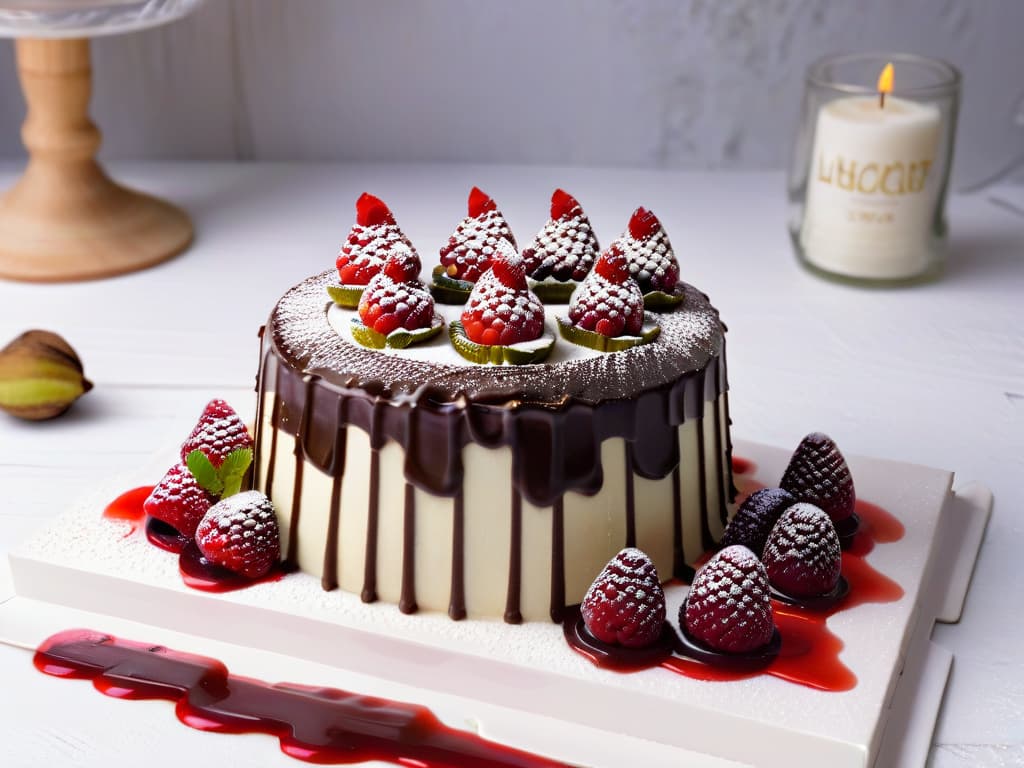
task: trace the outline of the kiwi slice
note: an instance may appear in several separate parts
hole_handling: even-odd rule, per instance
[[[366,287],[365,285],[328,285],[326,288],[327,292],[333,301],[338,305],[342,307],[352,309],[357,308],[362,295]]]
[[[440,315],[435,314],[431,326],[410,330],[399,328],[386,335],[379,333],[362,323],[358,317],[353,317],[351,321],[351,330],[353,338],[362,345],[374,349],[382,349],[386,347],[396,349],[403,349],[413,344],[421,343],[435,337],[444,326],[444,322]]]
[[[528,282],[530,288],[541,301],[545,303],[556,304],[567,304],[574,291],[578,287],[579,283],[575,281],[538,281],[529,279]]]
[[[545,335],[536,340],[507,346],[478,344],[469,339],[461,322],[453,320],[449,325],[449,337],[454,348],[462,357],[476,364],[495,364],[526,365],[540,363],[548,357],[555,343],[554,335]]]
[[[645,310],[656,312],[665,312],[672,311],[684,301],[685,293],[681,287],[677,286],[673,293],[668,293],[658,290],[649,292],[643,295],[644,305]]]
[[[630,336],[608,337],[598,333],[580,328],[574,325],[567,318],[557,317],[557,321],[560,333],[563,338],[577,345],[603,352],[617,352],[652,342],[660,335],[660,326],[652,323],[644,325],[640,336]]]
[[[443,265],[437,265],[432,272],[432,279],[431,292],[437,302],[446,304],[457,305],[465,304],[474,286],[471,282],[451,278],[447,273]]]

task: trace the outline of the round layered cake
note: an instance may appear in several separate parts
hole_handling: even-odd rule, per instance
[[[683,575],[721,536],[733,495],[724,327],[706,295],[680,282],[681,304],[645,319],[661,328],[653,342],[618,351],[599,352],[560,338],[543,364],[479,366],[458,356],[445,333],[408,349],[369,349],[352,338],[354,312],[330,301],[325,290],[338,275],[332,270],[310,278],[287,292],[275,307],[264,330],[258,380],[255,485],[271,498],[279,515],[284,556],[293,565],[322,579],[323,589],[353,592],[364,600],[396,603],[402,611],[447,611],[452,618],[502,618],[506,621],[559,620],[566,606],[580,603],[595,574],[623,547],[638,546],[650,555],[662,580]],[[558,338],[557,318],[566,316],[567,306],[547,304],[546,332]],[[458,320],[461,307],[437,307],[445,322]]]

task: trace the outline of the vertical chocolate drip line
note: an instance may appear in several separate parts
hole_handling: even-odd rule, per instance
[[[399,603],[399,609],[404,613],[408,614],[416,612],[418,608],[415,595],[415,532],[416,522],[415,499],[415,487],[407,482],[405,486],[403,525],[403,551],[401,593]]]
[[[723,390],[720,395],[724,400],[726,431],[726,455],[728,479],[728,501],[731,503],[735,501],[738,491],[735,485],[732,465],[733,451],[733,446],[731,430],[732,423],[729,407],[729,396],[728,369],[726,353],[726,338],[723,333],[720,362],[723,371],[721,383]]]
[[[267,497],[272,499],[272,493],[275,471],[278,437],[278,423],[283,402],[280,394],[281,376],[282,365],[275,363],[275,383],[273,404],[271,410],[270,451],[264,491]]]
[[[464,572],[465,568],[464,545],[464,498],[462,488],[453,499],[452,569],[451,576],[451,589],[448,613],[450,618],[454,620],[460,620],[466,618]]]
[[[565,606],[564,519],[563,497],[559,497],[554,503],[552,510],[552,560],[551,583],[551,598],[550,615],[553,622],[558,623],[562,621]]]
[[[506,606],[504,617],[505,623],[518,624],[522,622],[520,607],[521,587],[522,512],[522,498],[520,493],[513,483],[511,498],[511,519],[509,573]]]
[[[682,516],[681,489],[681,470],[678,464],[673,470],[671,478],[673,494],[673,576],[679,579],[685,567],[685,559],[683,543]],[[680,462],[684,458],[680,455]]]
[[[366,546],[364,560],[364,580],[361,596],[363,602],[375,602],[377,598],[376,586],[377,554],[379,517],[380,469],[380,455],[375,440],[379,418],[379,407],[375,405],[372,418],[370,439],[371,451],[367,520]]]
[[[338,550],[341,494],[347,451],[347,427],[345,421],[345,398],[339,398],[337,403],[335,439],[331,461],[333,478],[328,526],[326,535],[322,577],[322,588],[326,591],[330,591],[338,587],[339,582],[338,569]]]
[[[700,513],[702,540],[702,546],[705,551],[710,551],[714,544],[713,538],[710,531],[709,519],[707,483],[705,461],[705,439],[704,420],[703,415],[697,421],[698,460],[700,499],[701,497]]]
[[[630,445],[627,443],[625,454],[625,490],[626,500],[625,511],[626,533],[625,547],[636,547],[636,528],[634,475],[633,460]]]
[[[715,417],[715,433],[714,438],[715,454],[714,459],[718,489],[720,522],[724,526],[728,521],[728,511],[726,499],[729,494],[729,490],[726,485],[725,469],[723,465],[726,460],[723,449],[722,440],[722,411],[721,394],[718,394],[715,399],[714,407]],[[720,360],[715,363],[715,387],[716,393],[721,393],[721,368]]]
[[[299,428],[295,437],[295,465],[287,555],[286,562],[293,565],[298,566],[297,558],[302,495],[303,473],[305,462],[305,453],[303,437],[309,434],[309,423],[312,417],[315,386],[318,377],[311,375],[304,375],[303,380],[305,392]]]
[[[250,490],[259,489],[259,480],[261,449],[264,431],[263,421],[264,417],[265,383],[264,379],[267,362],[270,354],[269,350],[264,352],[262,341],[265,327],[261,326],[259,333],[260,343],[260,361],[256,377],[256,388],[257,400],[254,425],[253,446],[253,455],[255,459],[252,464]]]

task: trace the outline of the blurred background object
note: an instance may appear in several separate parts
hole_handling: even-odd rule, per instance
[[[946,59],[965,73],[953,189],[992,177],[1024,152],[1024,132],[1016,122],[1024,104],[1024,47],[1018,43],[1024,24],[1024,4],[1016,0],[868,0],[580,0],[477,3],[470,0],[378,0],[374,2],[255,0],[215,0],[177,24],[133,35],[99,40],[93,45],[96,86],[93,113],[106,134],[101,157],[282,161],[487,162],[684,168],[781,169],[788,165],[806,67],[822,55],[855,50],[899,50]],[[18,157],[21,109],[13,65],[0,67],[0,157]]]

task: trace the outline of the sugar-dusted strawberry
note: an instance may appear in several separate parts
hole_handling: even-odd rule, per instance
[[[812,597],[826,594],[833,590],[838,582],[841,570],[841,551],[839,538],[830,517],[820,508],[808,503],[798,503],[786,510],[771,531],[764,549],[763,560],[770,583],[782,592],[795,597]]]
[[[522,252],[528,275],[535,280],[581,281],[590,271],[600,252],[598,242],[589,220],[576,199],[561,189],[556,189],[552,196],[551,203],[550,219],[536,236],[532,244]]]
[[[420,264],[418,256],[403,244],[398,244],[385,261],[382,271],[373,278],[363,292],[358,307],[359,316],[363,323],[378,333],[386,335],[397,329],[413,330],[430,326],[434,317],[434,301],[428,290],[419,282]]]
[[[181,458],[183,463],[190,452],[199,449],[207,455],[214,467],[219,467],[227,455],[236,449],[253,447],[253,442],[245,425],[231,406],[222,399],[214,399],[208,403],[188,438],[181,447]]]
[[[342,246],[336,261],[340,282],[344,285],[366,285],[382,269],[386,256],[396,244],[403,243],[412,250],[412,244],[398,226],[390,210],[384,202],[369,193],[363,193],[356,202],[357,215],[356,222]]]
[[[587,591],[581,606],[581,614],[589,633],[602,642],[633,648],[645,647],[655,642],[662,633],[666,615],[665,596],[654,564],[644,552],[635,548],[627,548],[620,551],[604,568]]]
[[[782,488],[764,488],[751,493],[743,502],[725,529],[721,543],[722,548],[739,544],[745,546],[756,553],[763,552],[769,534],[785,510],[797,503],[797,499]]]
[[[627,259],[631,276],[636,280],[644,294],[654,291],[673,292],[679,277],[679,266],[668,237],[656,215],[640,206],[632,215],[627,230],[615,242]]]
[[[468,216],[462,220],[440,252],[440,260],[449,278],[475,283],[489,268],[499,242],[506,241],[515,249],[516,242],[511,230],[493,199],[474,186],[470,193],[468,203]]]
[[[570,300],[569,321],[577,327],[609,337],[628,335],[636,336],[641,333],[644,319],[643,296],[638,285],[630,276],[628,263],[620,247],[614,244],[598,259],[593,270],[573,293]]]
[[[690,637],[715,650],[726,653],[746,653],[763,647],[771,641],[775,628],[768,579],[763,565],[753,552],[740,544],[722,550],[715,555],[697,572],[686,599],[680,610],[679,621]]]
[[[187,537],[193,536],[199,524],[216,499],[201,487],[183,462],[170,468],[144,502],[143,507],[147,515],[168,524]]]
[[[508,241],[499,240],[490,269],[476,283],[461,315],[461,320],[467,337],[477,344],[506,346],[540,338],[544,330],[544,308],[539,299],[528,289],[523,261]]]
[[[836,524],[850,517],[854,512],[856,497],[853,479],[845,459],[834,441],[825,434],[816,432],[807,435],[801,442],[794,453],[784,474],[780,485],[801,501],[813,504],[823,509]]]
[[[204,557],[212,563],[250,578],[258,578],[266,574],[280,558],[279,528],[273,504],[268,497],[258,491],[248,491],[230,496],[213,505],[202,519],[195,533],[195,540]]]

